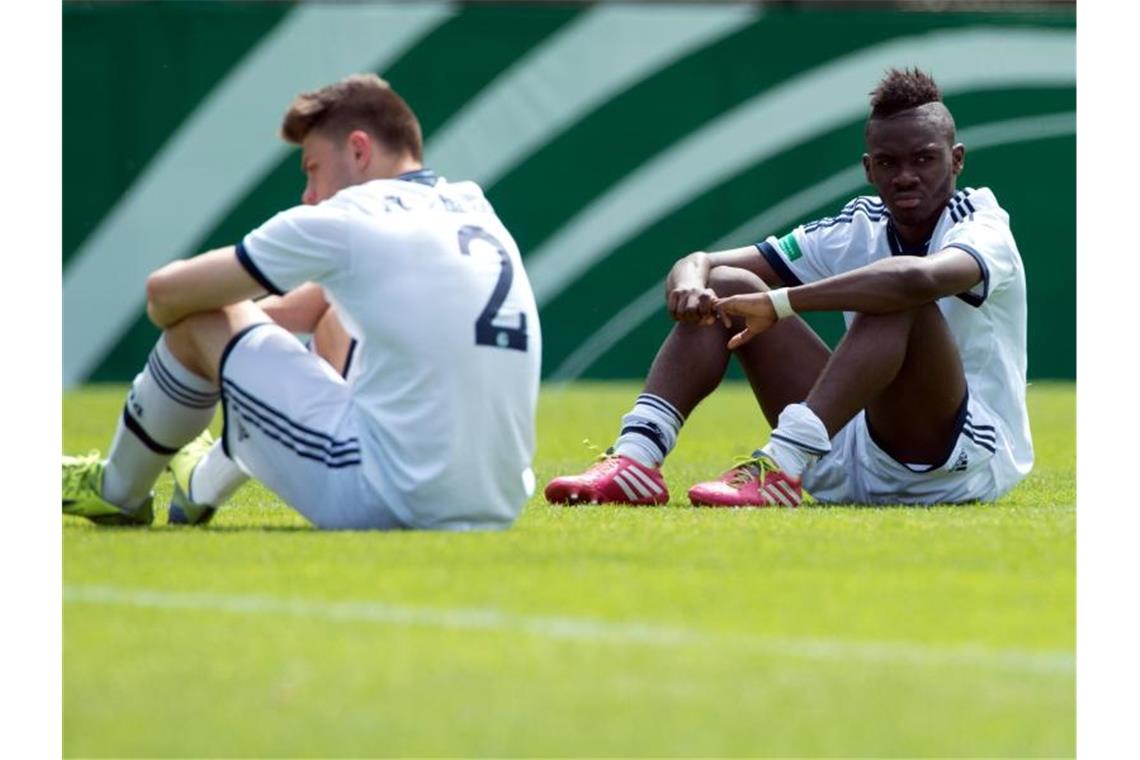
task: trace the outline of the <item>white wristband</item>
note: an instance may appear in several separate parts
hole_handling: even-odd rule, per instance
[[[793,315],[796,313],[791,306],[787,288],[780,288],[768,291],[768,295],[771,301],[778,319],[781,320]]]

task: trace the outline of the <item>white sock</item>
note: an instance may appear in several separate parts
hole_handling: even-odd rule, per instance
[[[226,455],[220,441],[216,441],[207,453],[196,465],[191,475],[189,498],[193,503],[220,507],[249,477],[235,462]]]
[[[113,440],[103,476],[102,497],[108,501],[129,510],[138,507],[149,495],[154,483],[174,454],[203,431],[211,422],[220,395],[217,386],[184,367],[167,348],[164,337],[160,337],[148,360],[147,366],[135,377]]]
[[[831,444],[825,427],[816,414],[804,403],[789,404],[779,415],[777,427],[772,432],[768,444],[759,451],[769,456],[787,474],[797,479],[801,478],[805,469],[831,450]]]
[[[674,446],[684,419],[674,406],[662,397],[642,392],[638,397],[632,410],[623,416],[621,430],[614,447],[615,453],[628,457],[647,467],[659,468]]]

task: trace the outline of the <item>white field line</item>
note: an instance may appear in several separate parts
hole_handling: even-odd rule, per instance
[[[388,625],[519,633],[551,639],[673,647],[698,646],[729,647],[772,656],[816,660],[938,667],[969,666],[1028,674],[1071,676],[1075,674],[1075,657],[1071,652],[996,648],[979,645],[938,646],[900,641],[863,641],[851,639],[728,634],[651,622],[622,622],[591,618],[515,614],[491,608],[422,608],[378,602],[336,602],[254,595],[178,592],[93,585],[64,585],[64,604],[115,606],[151,609],[204,611],[252,615],[279,615],[335,622],[362,622]]]

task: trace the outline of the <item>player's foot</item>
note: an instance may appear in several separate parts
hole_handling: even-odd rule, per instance
[[[143,504],[131,512],[102,499],[101,488],[105,464],[96,451],[84,456],[64,456],[62,462],[62,510],[64,514],[84,517],[100,525],[150,525],[153,519],[153,496],[148,496]]]
[[[630,458],[612,453],[612,449],[599,457],[593,465],[581,474],[558,477],[549,482],[545,490],[545,496],[548,502],[565,504],[594,503],[613,503],[639,506],[665,504],[669,497],[666,485],[658,469],[643,466]]]
[[[691,504],[698,506],[739,507],[762,507],[775,506],[796,507],[803,501],[802,482],[786,474],[768,456],[760,455],[742,462],[725,473],[717,480],[696,484],[688,491]]]
[[[215,441],[208,430],[180,450],[172,459],[168,465],[168,470],[172,473],[174,484],[168,518],[170,524],[204,525],[210,521],[216,512],[216,506],[195,503],[189,498],[191,476],[196,466],[207,453]]]

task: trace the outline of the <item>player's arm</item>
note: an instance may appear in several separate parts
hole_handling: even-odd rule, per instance
[[[758,276],[765,284],[772,288],[783,286],[782,279],[763,256],[759,254],[756,246],[750,245],[744,247],[708,254],[709,258],[710,268],[724,266],[747,270]]]
[[[675,263],[666,280],[666,301],[669,312],[675,320],[708,324],[716,318],[712,307],[717,295],[708,287],[709,274],[713,268],[724,266],[738,268],[753,272],[772,288],[782,285],[781,280],[765,259],[759,255],[754,245],[720,252],[709,253],[698,251],[684,257]]]
[[[277,324],[293,333],[312,333],[329,308],[329,304],[325,298],[323,289],[315,283],[306,283],[281,296],[272,295],[258,301],[258,306]]]
[[[820,311],[849,311],[870,314],[882,314],[905,310],[949,296],[965,292],[980,282],[984,274],[980,265],[973,255],[960,248],[948,247],[937,253],[923,257],[897,256],[877,261],[863,267],[807,284],[785,289],[789,304],[795,312]],[[745,317],[747,327],[729,343],[734,348],[775,323],[778,318],[771,296],[767,292],[717,299],[716,309],[728,325],[730,314]]]
[[[967,291],[982,280],[983,272],[975,257],[956,246],[925,257],[897,256],[878,261],[858,269],[787,290],[794,310],[801,311],[851,311],[870,314],[881,314],[909,309],[948,296]]]
[[[220,308],[265,294],[265,287],[256,281],[239,262],[234,247],[230,246],[207,252],[187,260],[179,260],[166,265],[152,273],[147,280],[147,313],[154,325],[165,329],[191,314]]]

